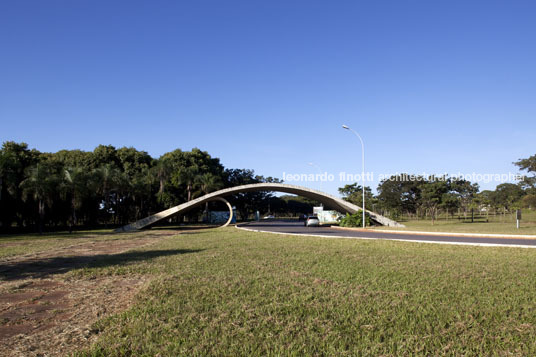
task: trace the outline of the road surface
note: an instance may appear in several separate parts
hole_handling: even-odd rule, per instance
[[[238,227],[243,229],[276,233],[282,234],[305,235],[319,236],[336,238],[381,239],[433,243],[490,246],[509,246],[531,248],[536,248],[536,239],[514,238],[471,237],[467,236],[458,236],[454,233],[450,236],[442,236],[422,234],[406,233],[392,233],[365,231],[344,230],[327,227],[304,227],[303,222],[274,220],[270,221],[253,222],[244,224],[239,224]]]

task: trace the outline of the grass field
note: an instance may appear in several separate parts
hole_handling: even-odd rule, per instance
[[[431,220],[413,220],[402,219],[398,221],[404,224],[406,228],[390,227],[375,227],[375,229],[386,229],[401,230],[422,231],[445,232],[480,233],[507,234],[536,235],[536,211],[524,210],[521,222],[520,228],[516,229],[516,222],[515,217],[511,214],[504,216],[490,216],[488,223],[485,216],[472,222],[468,219],[464,221],[456,218],[447,219],[443,218],[436,220],[433,225]]]
[[[96,326],[101,335],[96,345],[80,355],[277,355],[360,355],[365,354],[420,355],[453,354],[480,355],[535,355],[536,318],[534,302],[536,298],[536,251],[527,249],[506,249],[415,244],[391,242],[285,237],[239,231],[231,228],[176,236],[159,245],[159,250],[179,250],[183,253],[155,258],[147,261],[73,271],[73,275],[92,276],[115,274],[152,274],[155,281],[138,296],[134,306],[123,313],[101,321]]]
[[[451,246],[385,241],[370,241],[270,235],[227,228],[205,230],[168,236],[153,245],[124,254],[101,256],[90,264],[69,271],[62,277],[67,281],[97,281],[106,277],[125,278],[144,275],[149,283],[137,295],[130,307],[122,312],[97,321],[92,330],[98,337],[93,345],[76,353],[80,356],[118,356],[295,355],[532,355],[536,354],[536,288],[536,249]]]

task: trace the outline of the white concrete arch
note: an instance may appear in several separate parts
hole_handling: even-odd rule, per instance
[[[215,198],[227,196],[234,194],[243,192],[266,191],[272,191],[289,193],[309,198],[321,202],[324,206],[344,213],[348,213],[352,214],[361,211],[361,208],[351,203],[344,200],[319,191],[304,187],[279,183],[259,183],[255,184],[244,185],[228,188],[213,192],[198,198],[142,219],[118,229],[117,231],[134,231],[146,228],[158,222],[176,214],[183,213]],[[371,211],[366,211],[369,213],[372,220],[381,225],[390,226],[404,226],[397,222]]]

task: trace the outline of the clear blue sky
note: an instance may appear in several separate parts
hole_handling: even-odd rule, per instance
[[[0,140],[23,141],[42,151],[77,148],[90,151],[99,143],[135,147],[157,157],[172,149],[198,147],[221,159],[226,168],[252,168],[259,174],[279,177],[285,173],[317,173],[308,163],[312,161],[329,173],[360,171],[361,155],[359,141],[340,127],[345,122],[365,138],[367,169],[377,174],[387,172],[459,172],[502,173],[516,170],[512,162],[536,153],[536,2],[532,1],[111,1],[68,0],[24,1],[1,1],[0,7]],[[334,194],[341,182],[325,183],[323,189]],[[483,189],[495,187],[494,183],[481,185]],[[319,188],[318,182],[304,185]]]

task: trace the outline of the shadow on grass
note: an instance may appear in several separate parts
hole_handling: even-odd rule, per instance
[[[117,254],[105,254],[82,256],[56,257],[45,259],[39,258],[16,262],[9,262],[0,264],[0,281],[10,281],[31,278],[45,278],[51,275],[65,273],[73,269],[88,268],[97,268],[126,265],[134,262],[153,259],[159,257],[195,253],[203,251],[205,249],[198,249],[194,250],[186,249],[172,249],[168,250],[133,251]]]

